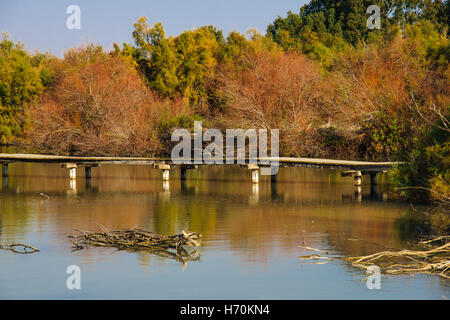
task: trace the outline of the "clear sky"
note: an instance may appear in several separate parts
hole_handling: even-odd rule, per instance
[[[58,56],[62,56],[63,51],[69,48],[78,46],[86,41],[92,41],[100,44],[106,48],[111,48],[113,43],[132,42],[131,33],[133,29],[133,24],[140,16],[148,16],[150,25],[156,22],[162,22],[168,35],[176,35],[185,30],[204,25],[214,25],[224,31],[225,36],[228,32],[235,30],[243,33],[251,27],[265,33],[267,25],[273,21],[278,15],[285,16],[288,11],[299,12],[300,8],[308,0],[153,0],[123,0],[119,1],[103,0],[0,0],[0,31],[7,31],[13,40],[23,42],[28,50],[32,51],[36,49],[43,52],[48,51]],[[69,30],[66,26],[66,21],[69,16],[66,12],[67,7],[72,4],[80,6],[81,12],[81,30]]]

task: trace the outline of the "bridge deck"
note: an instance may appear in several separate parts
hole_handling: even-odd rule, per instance
[[[48,155],[34,154],[10,154],[0,153],[0,163],[17,162],[46,163],[65,163],[88,164],[135,164],[140,165],[165,163],[168,164],[174,164],[171,158],[156,158],[134,157],[93,157],[71,156]],[[364,170],[368,170],[381,171],[390,169],[398,163],[394,162],[373,162],[346,160],[323,159],[311,158],[279,157],[271,158],[256,158],[258,164],[262,164],[268,160],[278,162],[280,166],[300,166],[315,167],[337,169]],[[249,163],[247,158],[244,163]],[[235,158],[234,163],[238,163]],[[224,160],[222,164],[226,164]],[[193,164],[193,159],[191,159]]]

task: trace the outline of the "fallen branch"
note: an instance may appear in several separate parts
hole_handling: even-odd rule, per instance
[[[0,249],[5,250],[9,250],[15,253],[24,254],[29,254],[41,251],[32,246],[24,244],[16,243],[13,244],[7,245],[0,245]],[[19,250],[19,248],[22,248],[22,250]]]

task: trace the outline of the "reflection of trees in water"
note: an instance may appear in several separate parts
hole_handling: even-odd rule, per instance
[[[0,195],[0,233],[1,239],[4,237],[11,240],[15,239],[17,234],[25,234],[30,227],[29,222],[31,218],[30,212],[31,208],[25,204],[25,197],[15,192],[10,192],[9,184],[14,183],[14,176],[9,178],[2,178],[2,192]],[[8,225],[7,229],[3,228]]]
[[[326,171],[307,169],[281,169],[277,184],[270,184],[270,177],[262,177],[257,189],[252,184],[248,172],[244,169],[228,169],[221,167],[189,171],[187,181],[179,182],[176,171],[172,176],[168,190],[164,190],[159,174],[153,179],[143,178],[153,172],[149,168],[117,167],[120,177],[109,176],[97,179],[94,171],[91,185],[86,185],[83,179],[77,179],[77,189],[72,193],[68,193],[70,180],[59,176],[65,172],[56,171],[54,178],[19,176],[9,178],[18,180],[9,182],[9,189],[4,195],[10,202],[16,197],[21,197],[16,206],[39,200],[40,205],[35,206],[36,220],[54,219],[59,232],[71,233],[73,228],[94,229],[99,225],[111,228],[132,228],[137,226],[162,234],[173,234],[185,229],[201,233],[216,246],[231,248],[236,253],[242,253],[243,259],[264,261],[271,253],[290,255],[296,255],[298,251],[297,245],[302,244],[320,243],[325,235],[342,246],[342,251],[350,255],[363,254],[373,249],[368,245],[349,241],[341,245],[340,235],[344,234],[375,242],[381,242],[394,247],[397,243],[393,231],[392,223],[404,206],[390,203],[382,195],[386,190],[385,185],[379,185],[376,193],[367,185],[363,185],[360,192],[356,192],[350,180],[343,183],[337,175],[330,176]],[[10,210],[9,219],[16,219],[14,205]],[[41,191],[50,197],[47,202],[38,195]],[[37,167],[33,166],[30,170],[37,174],[33,168],[48,168],[43,165]],[[98,168],[99,177],[104,172],[105,168]],[[105,171],[113,173],[117,170],[112,167]],[[11,221],[11,225],[21,225],[23,223]],[[319,177],[316,182],[314,175]],[[21,194],[16,194],[18,188]],[[51,215],[58,212],[58,216]]]
[[[389,223],[384,223],[368,220],[363,227],[351,231],[351,233],[342,232],[343,230],[328,233],[324,247],[332,248],[331,250],[344,257],[368,256],[376,253],[390,251],[395,252],[403,250],[424,250],[424,247],[419,245],[420,236],[427,235],[431,232],[434,233],[430,216],[415,210],[399,208],[400,212],[391,218]],[[354,266],[349,262],[333,262],[336,263],[343,263],[349,271],[360,273],[362,278],[366,277],[367,273],[359,268]],[[449,280],[437,275],[438,283],[444,288],[448,288]],[[381,266],[378,261],[372,261],[370,264]],[[407,275],[397,274],[396,277],[409,277],[412,275]],[[382,230],[387,231],[387,235],[379,234]]]
[[[171,198],[159,197],[154,201],[151,229],[160,234],[169,234],[176,233],[183,229],[190,230],[200,233],[204,236],[211,234],[216,230],[218,214],[218,203],[213,202],[209,198],[182,196],[175,199]]]
[[[408,210],[403,212],[401,216],[394,222],[394,228],[395,232],[398,237],[402,242],[413,241],[417,241],[418,237],[421,235],[429,234],[431,230],[429,220],[425,214],[416,212],[412,210]]]
[[[367,251],[368,243],[360,243],[352,241],[343,242],[340,237],[344,233],[374,242],[378,241],[387,245],[396,245],[396,240],[392,241],[394,217],[398,216],[401,204],[392,205],[368,187],[362,190],[362,200],[355,196],[353,188],[347,188],[331,195],[316,194],[316,190],[310,190],[308,185],[303,184],[303,192],[298,192],[298,186],[290,184],[279,184],[276,189],[271,185],[260,185],[256,192],[251,184],[242,183],[235,186],[236,190],[223,194],[214,189],[215,183],[196,182],[184,183],[179,193],[172,193],[167,197],[161,196],[155,201],[153,227],[160,233],[176,232],[183,228],[200,232],[215,244],[230,247],[245,260],[254,261],[263,261],[273,254],[294,255],[298,253],[297,245],[308,243],[320,243],[323,234],[327,235],[343,246],[347,255],[354,255]]]
[[[372,254],[384,250],[392,250],[408,248],[413,248],[419,229],[425,226],[423,217],[419,215],[409,215],[402,206],[398,205],[397,210],[388,210],[381,206],[377,209],[371,208],[367,208],[364,216],[353,220],[351,224],[348,223],[339,225],[338,229],[327,232],[327,245],[330,246],[340,254],[346,256],[359,256]],[[374,212],[368,214],[369,210]]]

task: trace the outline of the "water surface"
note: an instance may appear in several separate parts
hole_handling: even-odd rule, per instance
[[[303,264],[298,257],[313,253],[299,247],[306,246],[328,251],[332,255],[342,257],[369,254],[389,248],[410,248],[417,233],[417,217],[411,215],[408,204],[393,199],[386,174],[379,177],[379,185],[372,189],[366,178],[360,190],[353,186],[351,178],[342,178],[338,171],[297,168],[281,168],[277,185],[270,184],[270,177],[262,177],[259,186],[252,185],[249,171],[238,167],[209,166],[188,172],[187,182],[181,183],[178,171],[172,170],[169,184],[163,184],[160,172],[148,166],[107,165],[93,169],[93,180],[86,180],[80,169],[76,181],[69,181],[67,171],[56,164],[16,164],[9,165],[9,178],[3,179],[0,195],[0,243],[23,242],[40,248],[40,253],[21,255],[0,249],[0,298],[63,299],[378,299],[439,299],[450,296],[450,282],[436,276],[427,275],[405,276],[381,276],[381,289],[368,290],[363,271],[339,260],[324,264]],[[198,261],[182,262],[142,252],[119,251],[113,248],[93,248],[73,252],[68,234],[75,234],[74,228],[97,231],[100,225],[108,229],[137,227],[163,234],[179,233],[183,229],[202,233],[203,239]],[[81,269],[81,290],[67,290],[66,285],[66,267],[77,264]]]

